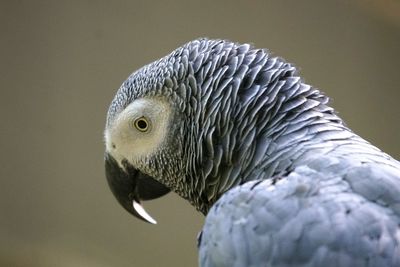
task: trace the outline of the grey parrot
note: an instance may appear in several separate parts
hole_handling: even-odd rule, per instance
[[[134,72],[119,88],[108,110],[105,132],[105,164],[107,181],[118,202],[130,213],[146,222],[157,223],[141,206],[141,201],[160,197],[171,191],[175,192],[206,216],[204,226],[198,238],[199,266],[324,266],[400,266],[400,163],[357,135],[349,129],[328,102],[328,97],[312,86],[305,83],[294,66],[262,49],[256,49],[250,45],[221,40],[198,39],[185,44],[166,56]]]

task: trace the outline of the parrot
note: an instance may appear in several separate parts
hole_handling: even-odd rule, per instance
[[[253,45],[220,39],[201,38],[186,43],[166,56],[135,71],[122,83],[108,109],[104,134],[106,178],[112,193],[123,208],[134,216],[149,223],[157,223],[144,208],[141,202],[158,198],[172,191],[184,199],[205,216],[205,222],[197,238],[198,264],[203,267],[232,266],[268,266],[272,267],[317,266],[387,266],[391,267],[400,266],[400,163],[352,131],[330,105],[329,98],[318,89],[306,83],[295,66],[265,49],[257,49]]]

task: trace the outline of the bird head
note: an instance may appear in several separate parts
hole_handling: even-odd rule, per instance
[[[200,39],[187,43],[166,56],[136,71],[121,85],[108,110],[105,132],[105,163],[107,180],[112,191],[121,205],[133,215],[150,223],[156,223],[145,211],[141,205],[141,201],[160,197],[172,190],[187,200],[202,213],[206,214],[211,206],[227,190],[250,179],[256,179],[265,172],[273,172],[277,167],[276,163],[268,170],[267,160],[277,148],[273,138],[279,138],[287,127],[282,121],[296,118],[301,107],[312,108],[317,105],[306,104],[306,98],[315,98],[314,102],[326,102],[319,92],[308,86],[302,85],[294,67],[280,58],[272,57],[264,50],[221,40]]]

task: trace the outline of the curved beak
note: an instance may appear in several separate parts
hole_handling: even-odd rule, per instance
[[[171,190],[151,177],[137,170],[125,160],[122,163],[124,170],[120,167],[115,159],[109,154],[105,152],[105,167],[106,175],[109,187],[120,204],[130,213],[141,220],[154,224],[156,224],[156,222],[145,210],[141,204],[141,200],[151,200],[163,196]]]

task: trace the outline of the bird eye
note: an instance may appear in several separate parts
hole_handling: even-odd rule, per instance
[[[149,128],[149,123],[145,117],[141,117],[137,119],[136,119],[134,123],[135,128],[142,132],[147,132]]]

